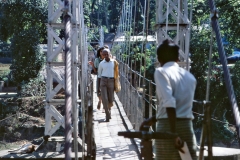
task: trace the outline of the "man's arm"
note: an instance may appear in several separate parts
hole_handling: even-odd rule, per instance
[[[91,61],[89,61],[88,64],[91,65],[93,70],[96,75],[97,72],[97,68],[95,68],[94,63]]]
[[[170,128],[171,132],[174,133],[176,132],[176,112],[175,108],[167,107],[166,109],[168,117]],[[176,137],[174,141],[175,145],[175,148],[179,150],[180,152],[184,153],[184,151],[180,148],[182,148],[184,144],[180,137]]]
[[[175,108],[172,108],[168,107],[167,109],[166,107],[168,116],[170,127],[171,132],[174,133],[176,132],[175,126],[176,122],[176,115]],[[151,118],[147,119],[144,121],[143,122],[140,127],[140,130],[142,130],[145,124],[146,125],[151,126],[155,123],[157,122],[156,116],[152,116]]]
[[[176,128],[175,130],[176,126],[176,113],[175,108],[167,107],[166,109],[168,117],[170,128],[171,132],[174,133],[176,132]]]
[[[97,91],[99,94],[100,90],[100,84],[102,72],[103,69],[102,68],[101,62],[98,67],[98,81],[97,79],[98,86]]]
[[[151,126],[155,123],[157,122],[156,117],[157,116],[153,116],[149,118],[145,120],[144,120],[140,126],[140,131],[144,130],[144,126]]]

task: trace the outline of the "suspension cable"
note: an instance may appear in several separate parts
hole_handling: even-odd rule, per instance
[[[140,72],[139,70],[141,76],[142,71],[141,73],[141,70],[142,64],[143,52],[144,40],[143,39],[145,31],[145,25],[146,19],[145,21],[146,9],[146,0],[144,2],[144,6],[143,10],[144,8],[143,19],[143,30],[142,34],[143,32],[142,36],[142,40],[141,38],[142,42],[141,50],[141,54],[140,58],[141,56],[140,61]],[[141,78],[139,78],[139,87],[141,83]]]
[[[143,24],[143,29],[142,40],[142,44],[141,48],[142,46],[141,51],[141,62],[140,60],[141,64],[140,66],[142,66],[142,61],[144,49],[145,47],[144,46],[145,44],[144,41],[145,43],[144,39],[145,35],[146,23],[146,12],[147,4],[147,0],[145,0],[144,3],[144,10],[143,21],[144,19]],[[141,73],[141,67],[140,69],[140,75]],[[145,70],[144,72],[143,70],[143,76],[144,74]]]
[[[168,28],[168,21],[169,7],[169,0],[167,0],[167,5],[166,18],[166,34],[167,36]]]
[[[191,30],[192,20],[192,16],[193,4],[193,0],[191,2],[190,15],[189,29],[189,39],[191,39]],[[189,62],[189,53],[185,53],[187,54],[186,69],[189,70],[189,65],[190,67]]]
[[[66,57],[65,66],[65,87],[66,85],[65,94],[66,98],[65,99],[65,147],[64,145],[65,153],[65,158],[66,160],[70,160],[71,158],[71,142],[72,136],[71,125],[72,117],[71,119],[72,95],[72,89],[71,84],[72,86],[71,75],[71,49],[70,51],[71,45],[71,39],[70,35],[71,31],[71,17],[68,13],[70,4],[69,0],[65,0],[65,12],[64,19],[65,37],[65,59]]]
[[[135,0],[134,7],[135,5],[134,12],[133,25],[133,37],[135,37],[135,29],[136,23],[135,25],[136,21],[136,17],[137,5],[137,0]],[[130,48],[133,48],[133,44],[135,43],[135,39],[133,39],[133,43],[131,45],[132,47]],[[130,63],[131,65],[131,70],[132,68],[132,59]]]
[[[207,78],[207,82],[206,97],[206,101],[209,101],[209,96],[210,86],[210,82],[211,68],[212,55],[212,51],[213,39],[213,31],[211,28],[211,37],[210,44],[209,59],[209,64]]]
[[[146,15],[147,19],[146,24],[146,36],[145,43],[146,41],[145,46],[147,45],[148,41],[148,29],[149,15],[150,1],[151,0],[148,0],[147,5],[147,11]],[[146,74],[146,58],[144,58],[144,78]],[[145,48],[145,55],[146,53],[146,47]]]
[[[141,41],[142,41],[141,51],[140,60],[140,68],[139,73],[142,74],[142,69],[141,71],[142,65],[143,51],[144,40],[143,39],[145,32],[145,25],[146,19],[145,21],[146,9],[146,0],[144,1],[143,16],[143,28]],[[138,81],[139,85],[140,87],[141,82],[141,78],[139,78],[139,83]]]
[[[175,42],[178,46],[179,42],[179,30],[180,16],[180,0],[178,0],[178,14],[177,27],[177,33],[176,42]]]
[[[130,56],[131,52],[130,51],[131,46],[131,42],[132,28],[131,30],[132,26],[132,12],[133,2],[134,1],[130,0],[129,5],[130,6],[129,11],[129,33],[130,39],[129,37],[128,51],[128,65],[131,66],[129,60],[130,60]]]
[[[227,67],[227,62],[225,53],[222,42],[221,37],[219,26],[217,19],[218,19],[218,15],[213,0],[209,0],[209,3],[211,11],[211,19],[213,30],[215,31],[218,48],[218,50],[220,57],[222,65],[224,72],[224,78],[226,85],[228,96],[230,100],[233,112],[235,119],[238,136],[239,138],[240,136],[240,116],[239,111],[235,94],[233,88],[232,83],[232,79],[231,81],[229,70]]]

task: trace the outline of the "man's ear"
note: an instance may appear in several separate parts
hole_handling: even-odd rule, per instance
[[[180,57],[178,57],[176,61],[177,62],[179,62],[180,61]]]

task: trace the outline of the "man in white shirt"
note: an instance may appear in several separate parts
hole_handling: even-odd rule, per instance
[[[108,49],[104,49],[102,52],[104,59],[99,65],[98,70],[98,87],[99,85],[97,92],[101,92],[103,106],[105,110],[106,118],[105,122],[109,122],[109,119],[111,119],[111,108],[113,103],[114,97],[114,60],[110,58],[110,50]]]
[[[193,159],[196,159],[196,141],[193,129],[192,122],[193,117],[192,110],[192,106],[196,85],[196,80],[192,74],[186,70],[180,67],[177,63],[179,55],[179,48],[174,42],[169,40],[165,40],[157,49],[158,60],[162,66],[157,68],[156,69],[154,75],[156,86],[156,90],[158,102],[157,110],[156,115],[144,121],[140,127],[140,130],[142,130],[144,125],[151,125],[157,121],[156,131],[159,132],[163,131],[167,131],[178,134],[178,137],[173,140],[171,139],[155,139],[156,160],[162,160],[166,159],[177,160],[181,160],[180,156],[177,149],[181,150],[182,145],[183,147],[183,140],[187,143],[190,153]]]

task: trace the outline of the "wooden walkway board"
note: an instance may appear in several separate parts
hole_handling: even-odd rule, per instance
[[[110,119],[110,122],[104,122],[105,118],[105,113],[103,113],[103,105],[101,105],[101,109],[99,110],[97,109],[98,99],[95,92],[94,93],[93,103],[94,115],[93,119],[94,123],[94,135],[97,148],[96,159],[99,160],[104,159],[125,160],[138,160],[139,158],[138,151],[136,146],[130,139],[122,137],[117,135],[119,131],[125,131],[127,130],[124,125],[123,121],[120,115],[119,109],[115,103],[111,110],[111,115],[112,119]],[[94,78],[94,82],[96,82],[96,75]],[[96,86],[94,86],[94,89],[96,89]]]

